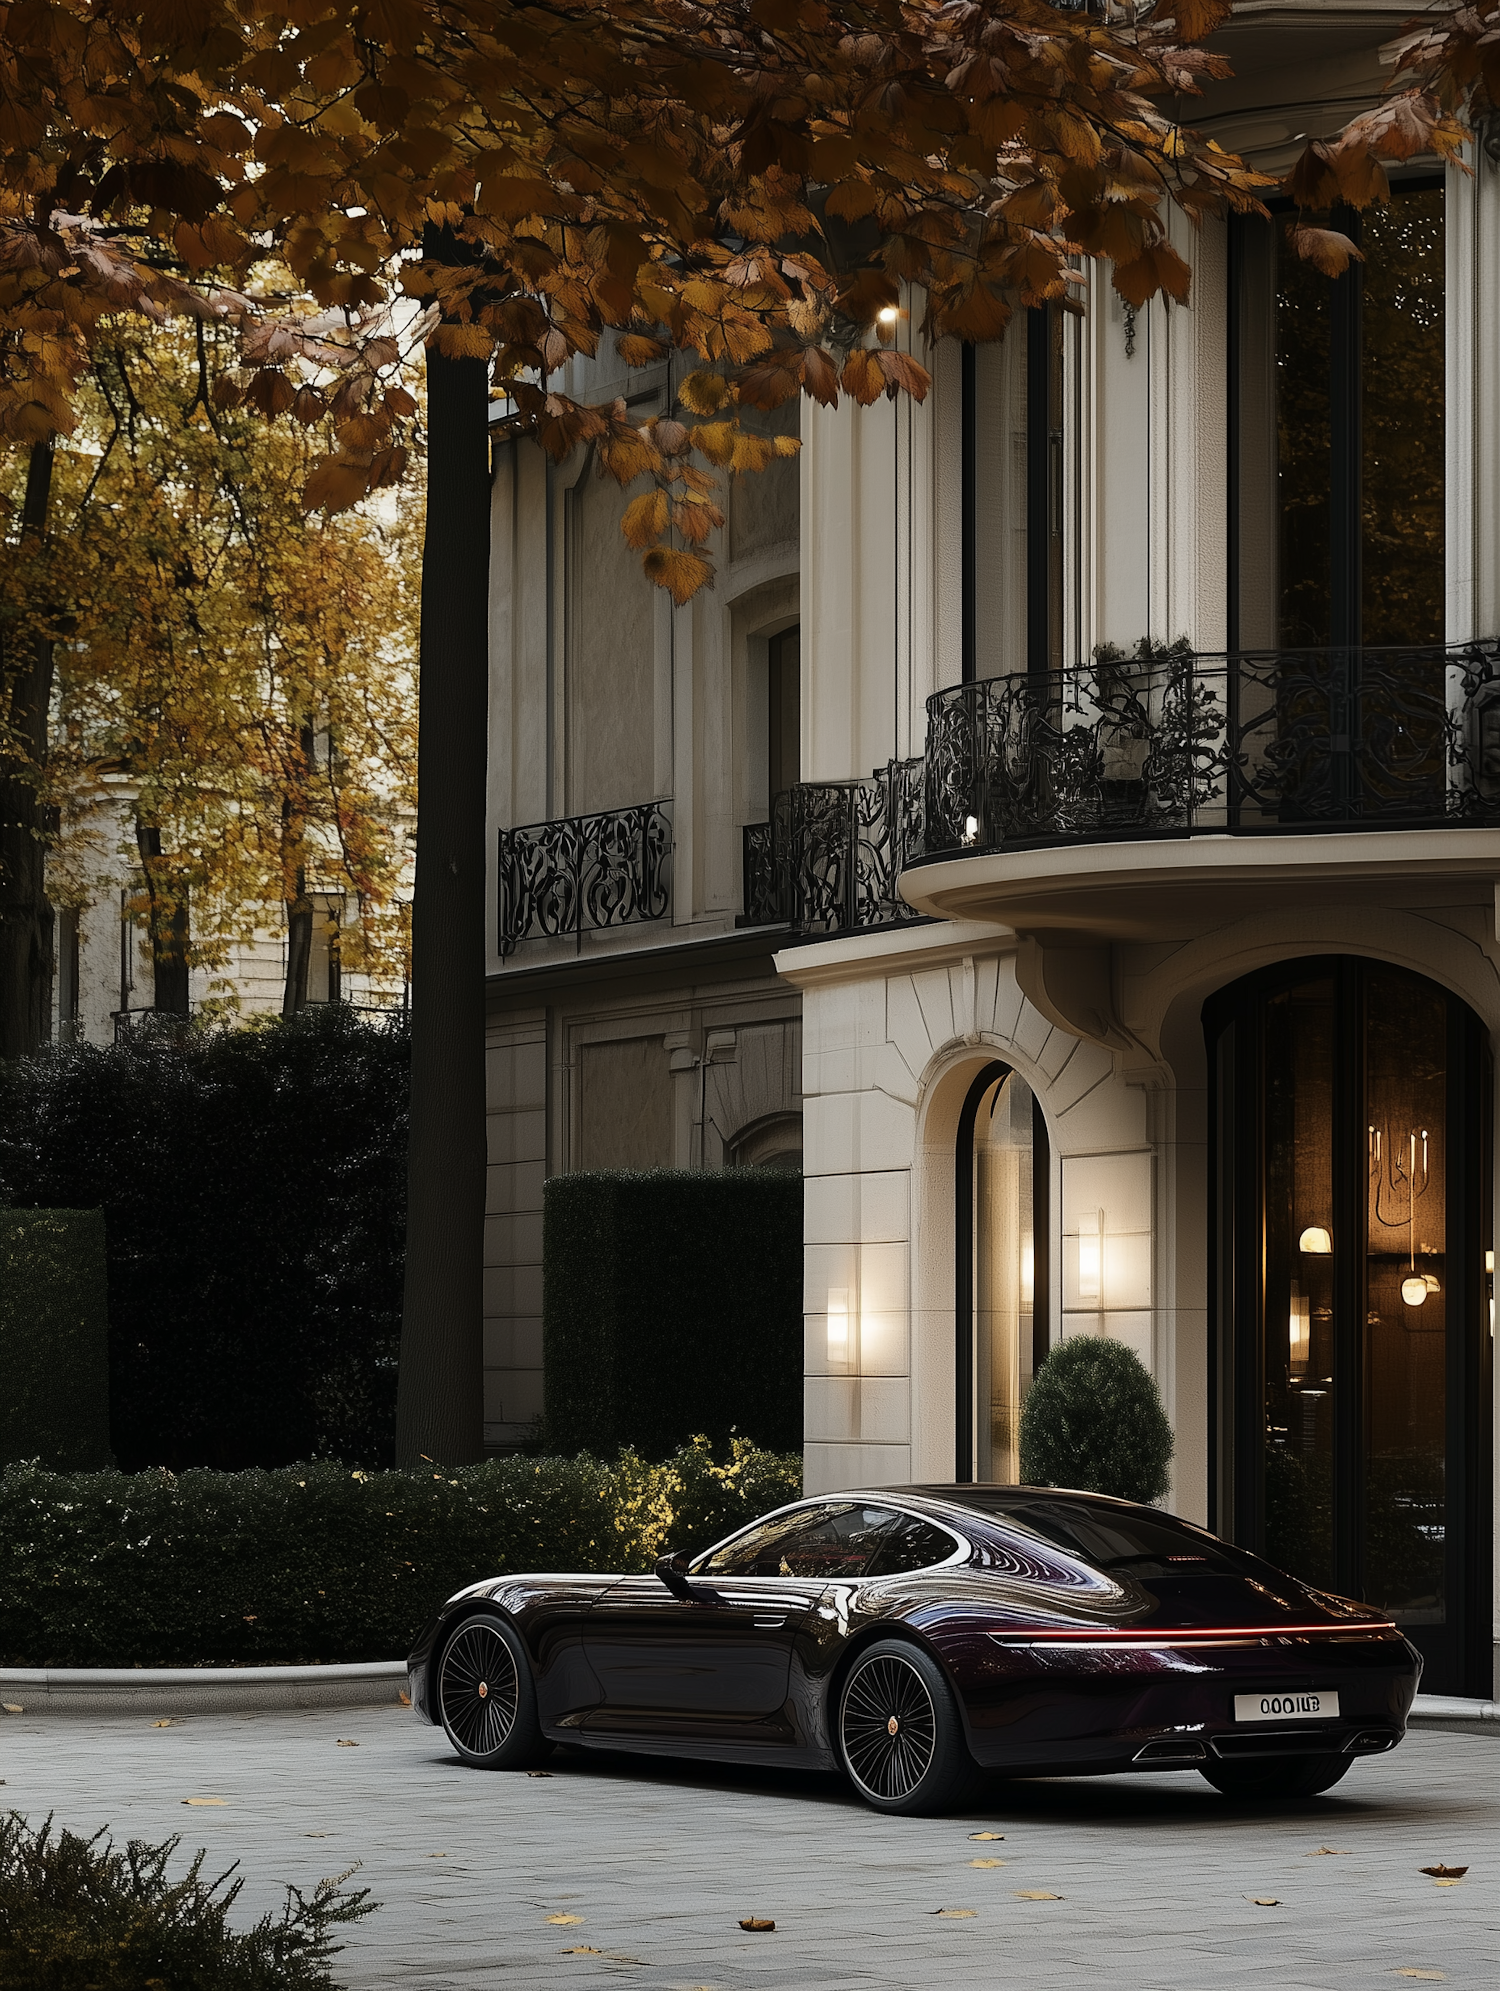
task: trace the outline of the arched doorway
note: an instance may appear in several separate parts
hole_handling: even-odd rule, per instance
[[[1013,1483],[1019,1479],[1019,1418],[1034,1369],[1046,1351],[1049,1329],[1049,1210],[1050,1152],[1044,1115],[1029,1085],[1007,1065],[997,1061],[983,1067],[970,1085],[959,1117],[955,1177],[955,1479],[961,1481]]]
[[[1204,1008],[1212,1079],[1213,1232],[1216,1387],[1214,1525],[1300,1578],[1384,1609],[1426,1655],[1428,1691],[1490,1692],[1489,1475],[1492,1248],[1489,1179],[1489,1054],[1481,1022],[1450,992],[1400,967],[1337,955],[1287,961],[1220,992]]]

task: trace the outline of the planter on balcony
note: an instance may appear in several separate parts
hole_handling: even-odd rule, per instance
[[[924,857],[1125,836],[1435,827],[1500,821],[1500,646],[1487,642],[1452,648],[1194,653],[1184,645],[1142,647],[1134,658],[1106,655],[1062,672],[1014,675],[950,687],[928,700]]]

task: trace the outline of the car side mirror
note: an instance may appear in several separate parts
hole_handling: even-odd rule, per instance
[[[689,1579],[690,1556],[684,1551],[666,1553],[658,1558],[654,1566],[655,1573],[673,1595],[686,1600],[694,1595]]]

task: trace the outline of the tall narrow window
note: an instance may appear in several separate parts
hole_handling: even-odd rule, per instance
[[[1063,313],[1054,305],[1028,309],[1026,325],[1027,573],[1027,669],[1044,673],[1062,668],[1063,504]]]
[[[1397,184],[1390,203],[1365,212],[1340,211],[1323,221],[1356,240],[1362,257],[1332,281],[1295,254],[1281,213],[1268,222],[1238,218],[1231,230],[1231,649],[1441,645],[1445,631],[1444,570],[1444,190],[1439,182]]]
[[[800,732],[801,710],[800,627],[793,627],[770,639],[768,651],[767,713],[768,717],[768,801],[774,805],[775,797],[800,782]]]
[[[958,1211],[956,1479],[1008,1483],[1019,1481],[1019,1417],[1037,1364],[1046,1351],[1049,1333],[1049,1220],[1050,1153],[1044,1117],[1028,1084],[998,1063],[982,1072],[971,1087],[960,1122],[958,1157]]]

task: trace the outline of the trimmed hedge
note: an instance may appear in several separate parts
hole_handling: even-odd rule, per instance
[[[1129,1347],[1098,1334],[1071,1337],[1053,1348],[1036,1374],[1023,1409],[1020,1433],[1020,1469],[1023,1483],[1087,1490],[1151,1504],[1167,1493],[1174,1438],[1154,1379]]]
[[[26,1458],[58,1471],[83,1471],[111,1465],[110,1443],[107,1296],[104,1219],[98,1210],[0,1210],[0,1464]]]
[[[55,1046],[30,1059],[0,1064],[0,1205],[103,1209],[107,1234],[113,1448],[123,1469],[276,1466],[319,1455],[369,1467],[391,1463],[404,1253],[408,1039],[402,1019],[372,1023],[340,1005],[315,1005],[291,1021],[235,1030],[204,1027],[135,1033],[114,1047]]]
[[[327,1462],[272,1471],[57,1475],[24,1465],[0,1473],[0,1664],[30,1667],[327,1663],[404,1657],[437,1606],[452,1592],[486,1576],[520,1570],[643,1571],[667,1548],[697,1549],[801,1492],[801,1457],[778,1457],[739,1440],[720,1464],[702,1439],[659,1466],[628,1452],[616,1460],[511,1457],[442,1472],[427,1467],[365,1474]]]
[[[658,1459],[698,1431],[721,1443],[738,1429],[772,1450],[790,1450],[802,1444],[803,1345],[802,1184],[799,1176],[754,1169],[722,1171],[598,1171],[554,1177],[545,1184],[543,1254],[544,1282],[545,1442],[550,1450],[608,1455],[625,1445]]]

